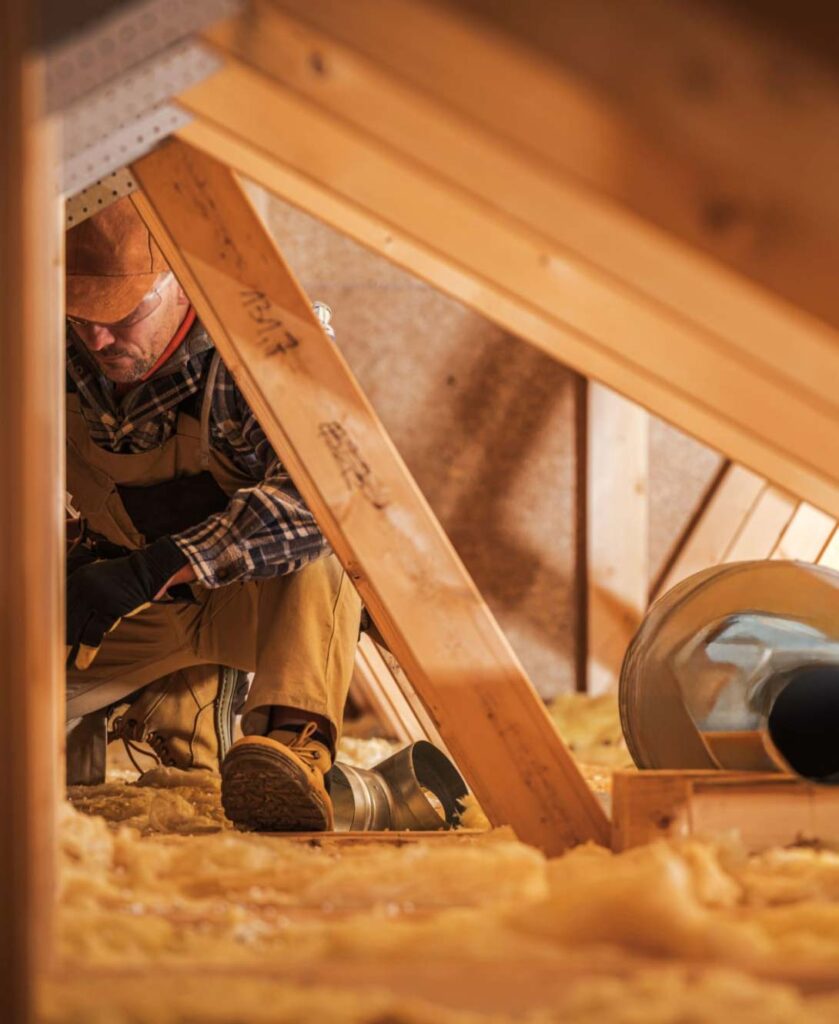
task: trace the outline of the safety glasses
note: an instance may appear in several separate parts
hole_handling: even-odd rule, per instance
[[[67,321],[74,327],[83,329],[96,326],[104,328],[112,332],[116,332],[133,326],[149,317],[162,303],[162,292],[174,278],[173,272],[168,270],[155,286],[130,313],[118,321],[109,323],[67,316]]]

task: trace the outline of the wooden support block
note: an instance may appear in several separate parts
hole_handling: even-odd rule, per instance
[[[747,851],[799,843],[834,844],[839,841],[839,789],[811,784],[796,777],[775,773],[749,773],[716,771],[686,772],[673,771],[618,771],[613,774],[612,810],[613,814],[613,848],[618,851],[663,838],[714,838],[737,832]]]
[[[413,684],[467,781],[493,824],[511,824],[521,838],[553,854],[585,839],[608,843],[608,822],[511,649],[397,453],[334,343],[324,333],[307,300],[230,169],[179,141],[170,141],[133,166],[144,195],[135,199],[267,435],[359,591],[376,624]]]
[[[562,109],[577,96],[560,69],[543,69],[531,80],[532,55],[464,31],[454,15],[405,1],[392,4],[294,4],[294,17],[317,24],[291,26],[266,4],[231,28],[225,47],[261,70],[262,74],[232,62],[218,75],[180,97],[183,104],[199,118],[183,135],[260,179],[261,183],[438,284],[586,375],[598,379],[820,507],[839,513],[837,401],[829,386],[839,361],[835,331],[760,291],[580,185],[578,177],[533,156],[549,135],[553,156],[574,142],[563,131],[567,121],[553,116],[551,132],[539,132],[525,110],[526,136],[510,144],[511,121],[488,127],[474,121],[510,108],[511,81],[528,81],[527,101],[531,112]],[[441,52],[458,53],[457,65],[480,69],[481,108],[462,109],[465,92],[475,99],[474,79],[451,75]],[[621,167],[637,138],[618,133],[610,164]],[[331,27],[350,23],[352,46],[336,41]],[[418,34],[405,26],[431,18],[439,32]],[[392,68],[393,52],[405,48],[404,67]],[[790,361],[790,345],[800,356]]]
[[[591,695],[598,695],[616,687],[624,654],[646,611],[648,599],[649,557],[649,501],[648,478],[649,446],[649,415],[644,409],[601,385],[591,383],[587,394],[587,557],[587,627],[588,661],[586,690]]]

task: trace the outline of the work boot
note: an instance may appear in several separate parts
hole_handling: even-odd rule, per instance
[[[244,701],[247,685],[246,674],[227,667],[205,664],[190,667],[173,672],[144,687],[125,711],[118,715],[112,722],[108,740],[123,739],[130,758],[139,771],[144,770],[134,757],[143,754],[162,766],[217,772],[232,743],[234,716]]]
[[[333,808],[325,783],[325,776],[332,764],[331,751],[317,731],[316,723],[310,722],[301,727],[290,726],[272,731],[269,736],[246,736],[234,743],[223,762],[221,796],[225,814],[232,821],[248,829],[260,831],[325,831],[333,829]]]

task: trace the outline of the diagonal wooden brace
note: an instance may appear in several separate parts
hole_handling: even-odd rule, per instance
[[[609,843],[607,818],[558,735],[528,678],[334,343],[324,334],[307,299],[231,170],[182,142],[173,139],[132,167],[143,192],[134,198],[270,440],[359,591],[376,624],[405,671],[492,824],[511,824],[521,838],[552,854],[587,840]]]

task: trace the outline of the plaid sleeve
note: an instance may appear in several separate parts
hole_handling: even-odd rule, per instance
[[[212,589],[239,580],[274,577],[290,573],[319,558],[330,550],[313,517],[300,496],[252,413],[225,375],[221,387],[222,417],[219,424],[232,457],[253,475],[262,477],[254,486],[238,490],[223,511],[172,537],[188,559],[200,583]],[[237,399],[239,416],[230,411],[231,396]]]

